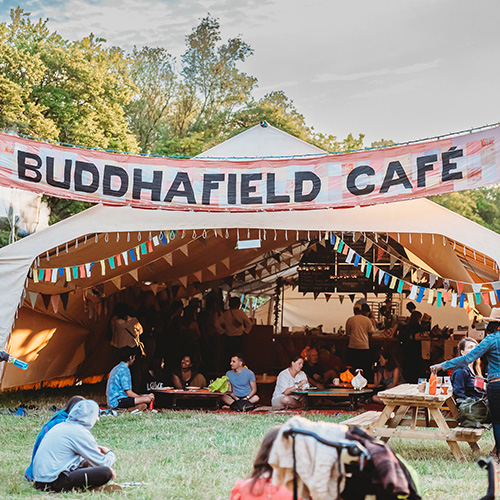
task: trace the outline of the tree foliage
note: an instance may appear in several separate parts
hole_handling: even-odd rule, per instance
[[[497,185],[489,187],[451,193],[432,197],[431,200],[465,217],[500,234],[500,189]]]
[[[203,18],[185,38],[186,48],[178,61],[164,47],[135,47],[129,55],[117,47],[108,47],[106,41],[91,34],[80,40],[65,40],[57,33],[50,30],[45,20],[34,21],[19,7],[11,11],[10,22],[0,23],[0,128],[70,144],[124,151],[159,154],[193,156],[264,120],[283,130],[330,152],[357,149],[363,146],[363,134],[356,137],[351,134],[341,141],[334,135],[319,133],[307,125],[306,120],[286,94],[278,89],[257,100],[251,95],[257,86],[257,79],[243,70],[245,61],[253,54],[253,49],[239,36],[222,40],[220,22],[209,15]],[[50,223],[55,222],[87,208],[91,204],[45,197],[51,211]]]
[[[90,35],[82,40],[68,41],[48,29],[46,19],[33,23],[28,14],[19,7],[11,11],[11,23],[0,23],[0,96],[1,101],[0,116],[0,127],[44,138],[86,146],[132,151],[137,150],[136,141],[129,129],[124,107],[132,98],[132,89],[126,66],[127,61],[122,50],[115,47],[105,49],[103,40]]]

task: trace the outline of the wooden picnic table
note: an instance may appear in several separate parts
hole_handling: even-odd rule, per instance
[[[182,406],[181,402],[190,402],[189,408],[203,408],[218,409],[220,405],[220,398],[222,394],[217,392],[212,392],[208,389],[202,388],[185,390],[181,389],[164,388],[152,389],[152,391],[155,395],[155,407],[171,407],[176,409]],[[166,405],[166,401],[170,401],[170,404]]]
[[[349,408],[352,410],[356,409],[360,399],[373,393],[372,389],[366,389],[356,390],[351,386],[349,387],[336,387],[321,389],[313,389],[295,390],[294,393],[305,397],[305,410],[309,409],[311,400],[320,398],[327,399],[332,399],[349,400]]]
[[[377,393],[385,406],[382,412],[367,412],[342,423],[363,427],[374,436],[379,437],[385,442],[394,437],[401,438],[433,440],[445,440],[454,456],[458,461],[463,461],[465,457],[458,444],[461,440],[467,442],[473,450],[480,450],[477,441],[482,437],[483,429],[459,427],[457,421],[458,412],[451,393],[430,395],[418,391],[418,386],[413,384],[403,384],[393,388]],[[442,413],[442,408],[445,403],[454,418],[448,421]]]

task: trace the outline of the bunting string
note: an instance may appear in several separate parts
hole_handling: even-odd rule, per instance
[[[405,275],[410,271],[419,275],[425,274],[429,275],[429,281],[432,280],[440,279],[444,281],[454,281],[458,283],[456,279],[442,277],[434,274],[412,263],[408,260],[399,255],[392,252],[387,248],[382,247],[376,240],[376,238],[372,239],[368,237],[368,239],[371,243],[367,249],[373,245],[390,256],[391,260],[395,259],[397,263],[403,266]],[[487,287],[489,286],[494,289],[496,288],[500,288],[500,281],[493,281],[491,282],[482,282],[481,285]],[[472,282],[460,281],[461,284],[473,287],[478,285],[478,283]],[[396,263],[391,263],[392,267]],[[493,265],[491,270],[495,270]]]
[[[34,284],[42,281],[55,283],[60,277],[64,277],[67,282],[80,279],[91,277],[94,269],[101,272],[102,277],[106,275],[108,269],[113,270],[121,266],[127,266],[131,263],[140,261],[142,256],[153,252],[155,247],[159,245],[167,245],[169,238],[164,231],[144,242],[116,255],[103,259],[73,266],[52,268],[40,268],[38,260],[35,260],[35,265],[30,271]]]
[[[365,274],[369,279],[368,264],[371,264],[371,277],[373,280],[378,279],[379,284],[383,283],[393,290],[401,293],[405,287],[410,291],[409,300],[414,300],[418,303],[422,302],[426,293],[430,304],[434,303],[434,298],[436,295],[436,307],[442,307],[445,303],[450,302],[452,307],[456,307],[458,301],[458,307],[464,308],[466,302],[471,307],[484,303],[492,306],[500,303],[500,285],[490,291],[481,292],[482,283],[471,284],[474,293],[467,292],[467,293],[462,292],[464,283],[457,282],[457,292],[442,291],[438,290],[436,294],[434,289],[418,285],[412,283],[390,274],[374,264],[369,262],[352,249],[342,240],[333,233],[330,242],[336,251],[340,254],[347,255],[346,262],[358,267],[363,260],[367,270]]]

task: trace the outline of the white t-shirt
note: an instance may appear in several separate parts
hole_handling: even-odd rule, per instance
[[[272,404],[274,405],[275,401],[280,397],[283,396],[286,389],[291,387],[303,380],[307,381],[307,377],[305,373],[301,371],[293,378],[288,368],[279,373],[277,378],[276,385],[272,398]],[[298,398],[298,396],[291,394],[292,397]]]

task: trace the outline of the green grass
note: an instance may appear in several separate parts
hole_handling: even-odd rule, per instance
[[[113,449],[118,457],[115,466],[117,474],[116,482],[144,481],[144,486],[127,489],[123,497],[138,499],[177,499],[194,500],[227,499],[236,480],[249,475],[255,453],[264,434],[272,426],[288,420],[285,416],[233,414],[216,414],[200,412],[168,412],[100,418],[93,431],[98,442]],[[23,404],[37,405],[37,409],[29,410],[28,417],[21,418],[10,415],[0,415],[0,498],[109,498],[114,495],[102,493],[91,493],[51,495],[38,492],[24,479],[23,473],[30,459],[33,442],[42,425],[53,414],[47,409],[53,404],[60,406],[75,392],[102,401],[101,387],[32,391],[0,395],[0,411]],[[486,473],[475,464],[480,455],[472,453],[465,444],[461,445],[468,462],[460,464],[455,461],[445,443],[432,441],[391,440],[392,447],[416,469],[419,475],[425,499],[475,500],[484,495],[486,490]],[[493,446],[492,434],[488,431],[479,443],[486,454]],[[309,416],[316,420],[342,421],[322,416]]]

